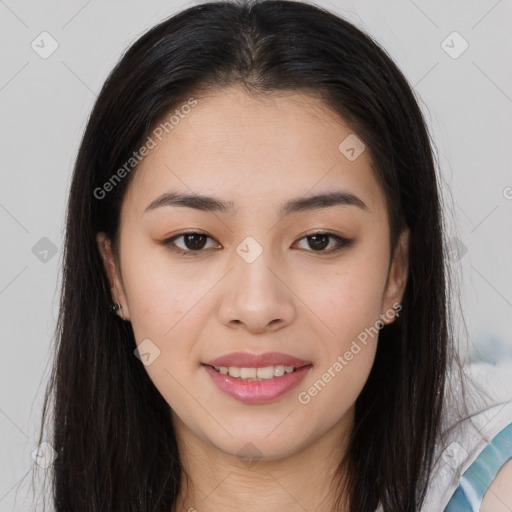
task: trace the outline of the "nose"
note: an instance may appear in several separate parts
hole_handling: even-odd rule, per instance
[[[271,252],[264,250],[255,260],[245,259],[237,253],[233,256],[233,267],[224,280],[218,311],[219,319],[223,324],[232,328],[244,328],[252,333],[272,332],[291,324],[296,313],[291,283],[287,283],[286,273],[278,268],[276,263],[266,256]]]

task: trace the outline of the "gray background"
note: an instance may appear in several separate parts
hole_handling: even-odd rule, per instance
[[[74,158],[90,111],[102,83],[125,49],[150,27],[180,9],[201,2],[152,1],[99,2],[48,2],[0,0],[0,36],[3,50],[0,71],[1,140],[0,215],[2,258],[0,269],[1,346],[0,377],[0,511],[34,510],[26,497],[44,387],[49,371],[51,340],[56,321],[66,200]],[[460,300],[468,330],[468,344],[461,347],[471,364],[471,371],[504,398],[512,397],[512,201],[512,74],[510,65],[512,0],[466,1],[320,1],[316,4],[335,10],[369,33],[384,46],[413,86],[432,132],[438,152],[448,216],[447,234],[456,239],[450,265],[460,276]],[[32,42],[41,51],[51,49],[49,36],[39,36],[46,30],[59,46],[46,60],[31,47]],[[454,58],[463,48],[463,40],[451,34],[455,31],[469,44],[466,51]]]

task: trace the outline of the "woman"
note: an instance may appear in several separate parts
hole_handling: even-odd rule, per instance
[[[57,454],[51,472],[56,511],[309,510],[365,511],[474,510],[458,487],[460,477],[492,438],[465,445],[469,426],[464,387],[452,397],[451,382],[461,383],[447,299],[448,284],[437,177],[427,128],[409,85],[386,53],[368,36],[343,19],[312,5],[290,1],[271,1],[206,3],[192,7],[155,26],[131,46],[107,79],[91,114],[76,162],[69,200],[62,300],[58,328],[58,351],[45,405],[44,423],[50,398],[55,398],[52,445]],[[482,435],[501,433],[512,420],[509,410],[502,407],[499,420]],[[511,470],[503,461],[490,471],[494,491]]]

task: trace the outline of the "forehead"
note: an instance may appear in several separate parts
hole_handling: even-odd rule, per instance
[[[237,210],[241,208],[257,212],[267,203],[283,203],[291,197],[343,189],[361,198],[371,211],[378,212],[384,208],[384,198],[374,175],[369,152],[365,149],[355,158],[347,158],[346,146],[354,146],[358,154],[364,147],[356,134],[344,120],[317,99],[304,93],[269,93],[264,96],[251,96],[238,86],[218,90],[195,98],[198,103],[193,108],[180,110],[179,104],[159,120],[150,135],[156,144],[140,162],[124,202],[141,216],[149,203],[164,192],[200,193],[223,198],[233,202]],[[166,124],[174,112],[173,124]]]

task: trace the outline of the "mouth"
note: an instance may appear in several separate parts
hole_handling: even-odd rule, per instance
[[[284,365],[271,365],[260,367],[214,366],[216,365],[203,365],[211,368],[221,375],[228,375],[233,378],[250,382],[257,381],[270,380],[276,378],[280,378],[288,374],[295,373],[297,370],[306,366],[312,366],[310,363],[305,365],[298,366]]]
[[[313,364],[307,364],[300,366],[271,365],[262,367],[234,367],[218,366],[207,364],[201,365],[219,390],[230,397],[247,404],[259,404],[271,402],[287,394],[303,380],[312,368]]]

